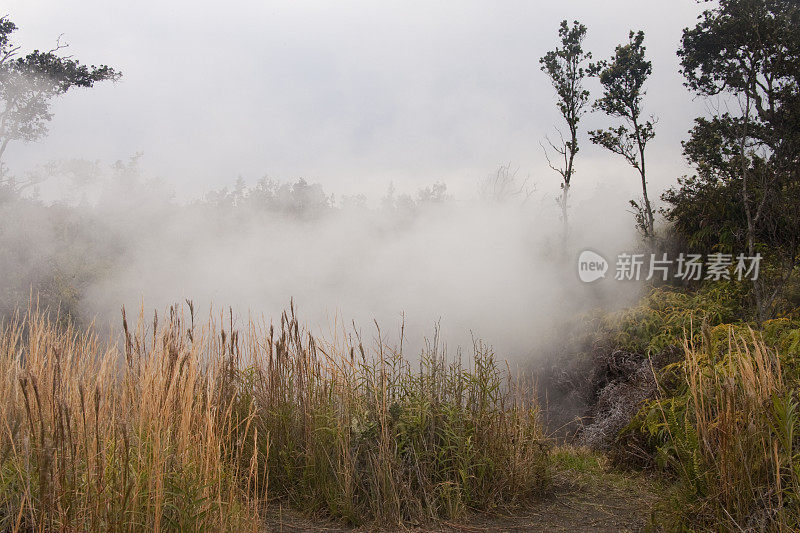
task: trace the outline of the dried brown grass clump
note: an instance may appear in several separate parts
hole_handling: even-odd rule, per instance
[[[247,481],[257,477],[246,469],[247,460],[258,461],[258,456],[241,457],[241,437],[258,438],[254,430],[242,427],[252,421],[253,415],[234,412],[234,402],[225,396],[224,371],[217,362],[204,360],[203,353],[216,342],[204,335],[195,342],[174,315],[146,342],[143,322],[135,333],[126,332],[126,352],[102,344],[94,334],[54,325],[43,313],[30,313],[23,319],[6,326],[0,338],[0,430],[3,434],[0,449],[0,530],[164,530],[238,529],[254,523],[259,492],[245,490]]]
[[[194,311],[189,303],[189,321],[173,308],[167,321],[147,323],[140,316],[135,331],[129,328],[124,312],[121,342],[101,343],[95,334],[50,321],[46,313],[32,312],[4,327],[0,340],[0,530],[255,530],[269,502],[276,500],[355,523],[407,524],[462,515],[467,510],[517,506],[541,491],[547,480],[547,459],[534,407],[519,381],[513,383],[485,347],[477,343],[471,363],[449,362],[435,339],[415,366],[382,341],[368,351],[358,338],[325,342],[303,331],[292,311],[283,315],[278,328],[250,321],[241,332],[213,318],[201,328],[194,327]]]

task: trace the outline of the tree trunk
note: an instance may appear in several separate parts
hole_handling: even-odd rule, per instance
[[[563,244],[566,245],[569,237],[569,229],[568,206],[569,189],[570,187],[569,182],[565,182],[562,186],[562,191],[560,201],[559,201],[562,213],[563,229]]]
[[[642,185],[645,214],[645,236],[652,246],[655,237],[654,230],[654,217],[647,191],[645,159],[644,145],[643,145],[639,128],[637,123],[636,130],[636,134],[639,147],[640,157],[640,172]]]
[[[750,257],[755,257],[755,223],[751,207],[748,183],[748,178],[746,152],[746,141],[750,116],[751,99],[748,92],[745,102],[744,120],[740,137],[740,169],[742,184],[742,200],[746,218],[746,232],[747,250]],[[766,311],[763,300],[761,280],[757,279],[753,279],[753,291],[756,307],[757,319],[760,324],[766,319]]]

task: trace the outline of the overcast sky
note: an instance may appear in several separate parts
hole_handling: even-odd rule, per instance
[[[80,157],[111,162],[143,151],[142,164],[149,174],[165,179],[180,197],[197,197],[210,189],[230,185],[239,174],[251,183],[265,175],[282,179],[307,178],[336,193],[382,195],[391,180],[403,191],[442,179],[458,194],[474,191],[476,181],[503,163],[511,163],[533,179],[545,195],[557,186],[558,179],[547,167],[539,143],[559,123],[551,87],[537,60],[556,44],[559,20],[576,18],[588,26],[586,46],[598,58],[607,58],[632,29],[643,29],[654,68],[644,109],[659,118],[649,162],[654,196],[687,170],[680,155],[680,141],[703,107],[683,88],[675,54],[683,28],[693,24],[701,8],[693,0],[433,1],[234,1],[224,2],[141,0],[134,2],[99,0],[6,0],[4,10],[19,27],[15,41],[26,49],[49,49],[61,33],[70,44],[69,52],[85,63],[106,63],[123,71],[123,81],[71,93],[57,103],[48,139],[34,144],[9,148],[9,161],[16,171],[53,158]],[[613,156],[589,145],[586,128],[604,126],[607,119],[597,114],[586,117],[574,188],[579,194],[606,183],[633,197],[640,187],[633,171]]]

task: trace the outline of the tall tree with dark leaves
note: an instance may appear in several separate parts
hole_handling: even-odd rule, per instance
[[[603,89],[603,96],[594,103],[594,108],[613,118],[621,119],[622,124],[618,126],[590,132],[591,141],[622,157],[639,173],[642,187],[642,201],[631,201],[637,221],[637,225],[646,239],[652,243],[654,236],[654,215],[647,189],[646,161],[645,156],[647,143],[655,137],[654,127],[655,117],[645,118],[642,108],[642,102],[646,92],[644,86],[652,71],[652,63],[645,58],[644,33],[630,31],[628,44],[617,46],[613,57],[607,61],[600,61],[590,66],[590,75],[598,77]]]
[[[107,65],[87,66],[72,58],[61,53],[67,47],[59,39],[53,48],[45,52],[35,50],[25,55],[20,55],[21,47],[12,43],[12,35],[18,27],[5,16],[0,21],[0,187],[16,192],[30,184],[26,182],[19,183],[8,174],[3,163],[3,158],[10,143],[36,141],[46,135],[48,124],[53,116],[50,105],[53,99],[76,87],[91,87],[97,82],[107,80],[118,80],[121,74]]]
[[[731,191],[727,222],[738,242],[751,256],[760,251],[768,254],[774,275],[771,279],[760,278],[754,282],[753,293],[759,320],[769,317],[785,283],[796,269],[800,250],[800,33],[800,4],[795,0],[721,0],[702,14],[697,25],[684,31],[679,55],[687,86],[698,95],[707,97],[717,110],[712,118],[699,117],[684,146],[687,159],[698,169],[692,185],[668,192],[671,219],[693,236],[699,232],[695,225],[704,219],[685,220],[686,202],[704,203],[706,194],[718,196],[720,191]]]
[[[575,171],[575,157],[579,150],[578,139],[578,126],[589,100],[589,91],[583,88],[583,82],[588,72],[584,66],[591,58],[591,53],[584,51],[583,45],[588,29],[576,20],[571,27],[564,19],[560,24],[559,33],[561,44],[540,59],[541,70],[547,74],[557,94],[557,106],[567,125],[568,134],[566,138],[557,127],[560,139],[559,145],[547,139],[551,149],[557,153],[563,161],[558,165],[553,163],[545,150],[549,166],[561,176],[561,196],[558,202],[561,208],[565,239],[567,238],[569,226],[568,219],[568,201],[572,178]]]

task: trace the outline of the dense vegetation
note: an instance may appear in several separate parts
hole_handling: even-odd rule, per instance
[[[633,308],[589,318],[581,361],[573,372],[590,370],[586,383],[594,400],[592,418],[583,429],[584,440],[608,450],[617,465],[658,471],[675,481],[677,489],[659,523],[670,528],[694,527],[737,530],[795,530],[800,524],[800,502],[797,498],[798,408],[797,390],[800,383],[800,323],[794,314],[757,323],[743,319],[742,295],[731,285],[718,284],[693,291],[666,288],[656,289]]]
[[[469,509],[511,509],[544,490],[548,482],[548,457],[527,387],[500,369],[490,349],[478,343],[469,362],[448,362],[437,339],[413,366],[399,350],[382,342],[366,348],[356,335],[328,340],[312,337],[300,327],[293,313],[284,314],[278,326],[250,322],[238,331],[224,321],[195,326],[191,302],[185,320],[180,310],[172,309],[168,319],[129,326],[123,312],[123,343],[119,348],[102,344],[94,333],[57,325],[35,309],[5,326],[0,339],[0,425],[5,435],[0,444],[0,527],[4,530],[205,531],[256,528],[270,501],[285,500],[310,512],[322,512],[350,523],[378,522],[396,524],[462,516]]]
[[[800,527],[798,409],[800,340],[798,255],[800,240],[800,137],[800,6],[791,0],[721,0],[709,5],[695,27],[685,29],[678,54],[687,86],[696,96],[710,99],[711,116],[698,117],[682,149],[695,172],[663,194],[665,222],[648,248],[655,252],[763,256],[760,276],[752,281],[727,280],[668,281],[648,288],[648,293],[636,306],[611,313],[595,313],[583,317],[579,335],[564,349],[569,358],[558,360],[564,370],[555,385],[582,394],[588,419],[579,432],[585,442],[608,450],[620,466],[655,469],[674,479],[679,488],[667,517],[658,525],[674,528],[751,531],[796,530]],[[650,74],[642,53],[624,64],[642,66],[627,70],[617,63],[614,73],[629,90]],[[644,149],[636,153],[637,138],[622,144],[644,180]],[[639,206],[635,213],[646,237],[653,237],[646,207]],[[641,34],[632,34],[630,48],[618,48],[616,58],[641,46]],[[641,138],[646,141],[653,129],[647,125]],[[638,112],[629,115],[634,131]],[[639,103],[633,96],[622,102]],[[610,97],[623,95],[621,88]]]
[[[693,294],[701,299],[660,312],[652,305],[643,318],[662,322],[657,342],[681,347],[683,358],[659,371],[659,388],[622,434],[621,442],[673,474],[680,481],[680,522],[742,530],[796,530],[800,525],[797,458],[800,442],[797,437],[800,336],[797,259],[800,230],[798,183],[800,115],[800,8],[795,1],[721,1],[718,6],[705,12],[695,28],[685,30],[679,54],[688,88],[702,96],[726,97],[737,103],[736,111],[698,118],[683,149],[698,173],[664,195],[671,236],[693,251],[762,254],[766,265],[760,277],[742,287],[707,283]],[[626,327],[634,338],[641,337],[642,329]],[[651,343],[640,354],[660,349]],[[681,315],[690,314],[694,320],[689,325]],[[682,320],[682,332],[674,330]]]

